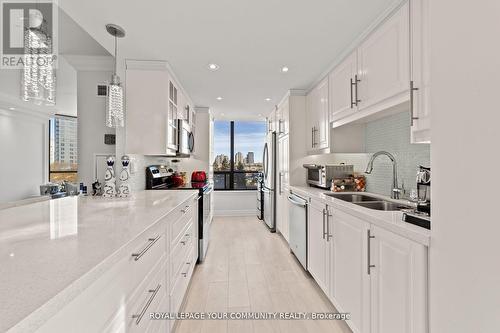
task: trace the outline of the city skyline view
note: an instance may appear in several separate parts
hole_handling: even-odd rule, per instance
[[[245,158],[249,152],[254,152],[254,163],[262,163],[262,153],[265,141],[266,129],[266,121],[237,121],[234,126],[234,150],[235,154],[241,152]],[[214,121],[214,155],[224,155],[230,157],[230,121]]]

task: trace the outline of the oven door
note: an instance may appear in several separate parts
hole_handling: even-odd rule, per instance
[[[322,170],[319,168],[307,168],[307,183],[313,185],[318,186],[322,186]]]

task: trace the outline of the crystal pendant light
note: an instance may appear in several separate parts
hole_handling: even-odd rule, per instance
[[[30,10],[29,21],[29,25],[24,31],[24,55],[23,59],[24,63],[22,78],[22,99],[25,101],[31,101],[38,105],[55,105],[56,99],[56,76],[54,66],[55,57],[53,53],[52,37],[47,34],[47,24],[44,20],[39,18],[37,10]]]
[[[124,127],[124,119],[123,96],[123,89],[120,83],[120,79],[117,73],[117,38],[121,38],[125,36],[125,32],[123,28],[113,24],[107,24],[106,29],[108,33],[115,37],[114,72],[110,83],[108,86],[106,106],[106,127]]]

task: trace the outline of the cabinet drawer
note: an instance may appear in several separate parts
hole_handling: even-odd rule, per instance
[[[146,332],[152,321],[150,318],[150,312],[159,311],[161,301],[167,296],[165,274],[165,255],[157,264],[153,270],[146,277],[136,290],[130,300],[121,306],[120,310],[114,319],[105,330],[107,332],[115,332],[119,331],[130,332]]]
[[[179,242],[174,248],[171,253],[170,262],[170,271],[172,276],[177,276],[180,271],[185,263],[189,261],[188,254],[189,250],[193,248],[193,242],[195,239],[193,232],[194,228],[192,223],[190,223],[187,228]],[[172,286],[174,281],[170,280]]]
[[[197,223],[197,211],[198,207],[197,202],[191,199],[182,204],[178,215],[174,217],[174,219],[171,224],[170,237],[171,244],[170,249],[173,249],[176,245],[184,236],[183,232],[186,228],[189,223],[195,219]]]
[[[174,281],[171,293],[170,294],[170,311],[175,313],[179,311],[181,305],[194,269],[194,263],[192,260],[194,255],[193,253],[195,248],[191,246],[189,254],[186,259],[180,270],[177,274],[172,276],[173,281]]]
[[[72,332],[92,332],[101,331],[108,325],[111,320],[124,311],[124,305],[129,302],[134,292],[149,273],[161,259],[165,255],[166,243],[165,231],[167,227],[168,216],[144,232],[138,237],[125,246],[122,257],[110,268],[104,272],[100,278],[93,283],[40,328],[40,332],[50,332],[65,331],[68,327],[72,327]],[[163,283],[162,289],[166,292],[167,286]],[[148,241],[148,239],[155,239],[155,241]]]
[[[161,319],[157,319],[155,320],[150,320],[150,324],[147,328],[146,332],[151,333],[168,333],[170,325],[169,324],[169,320]],[[169,313],[169,299],[168,295],[163,295],[163,299],[161,300],[158,308],[156,309],[152,309],[152,312]]]

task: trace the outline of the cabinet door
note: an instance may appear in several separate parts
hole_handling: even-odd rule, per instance
[[[306,122],[307,150],[310,151],[315,150],[315,138],[316,118],[315,116],[316,114],[314,110],[315,106],[315,96],[316,91],[312,90],[307,94],[306,99]]]
[[[167,121],[168,97],[164,90],[168,89],[169,79],[168,72],[159,70],[150,70],[128,69],[126,73],[127,86],[126,93],[127,116],[126,129],[128,135],[126,144],[127,152],[132,153],[146,155],[165,155],[167,152]]]
[[[423,333],[427,331],[427,310],[426,306],[427,302],[427,248],[421,245],[381,228],[372,225],[371,234],[374,238],[370,241],[371,249],[371,264],[376,266],[371,271],[371,333]]]
[[[352,84],[356,74],[357,74],[357,52],[355,51],[333,70],[329,77],[330,99],[330,120],[335,121],[354,113],[357,109],[355,103],[355,90]]]
[[[317,148],[320,149],[328,148],[329,146],[329,93],[328,78],[325,78],[317,87],[317,110],[316,108],[317,116],[317,125],[318,129],[317,134]]]
[[[328,294],[329,286],[329,282],[327,278],[329,267],[327,267],[329,254],[327,250],[327,244],[325,235],[326,231],[326,213],[325,215],[326,208],[324,204],[312,200],[308,207],[309,211],[308,226],[308,270],[318,284],[325,293]]]
[[[330,296],[334,304],[340,307],[339,311],[346,311],[351,313],[351,320],[348,321],[349,326],[356,332],[368,332],[370,324],[370,281],[367,269],[367,232],[370,226],[369,224],[355,217],[338,210],[334,210],[332,219],[333,229],[333,246],[331,247],[330,276],[331,285]]]
[[[358,76],[361,81],[358,84],[359,99],[358,108],[360,111],[370,107],[384,109],[401,102],[409,99],[409,83],[410,79],[409,74],[410,70],[409,65],[409,8],[407,2],[399,11],[380,27],[372,33],[368,39],[362,43],[358,50]]]
[[[169,95],[168,93],[169,99],[168,113],[167,126],[167,148],[171,150],[175,153],[177,149],[178,141],[177,135],[178,135],[177,123],[178,107],[178,90],[174,82],[170,80],[169,85]]]
[[[289,102],[287,98],[278,108],[278,131],[280,136],[288,135],[289,133]]]
[[[411,131],[411,137],[412,143],[430,143],[431,139],[430,116],[430,79],[429,74],[430,70],[429,57],[430,59],[429,48],[429,0],[410,0],[410,10],[411,24],[410,28],[411,54],[411,80],[413,84],[411,112],[413,117]]]

